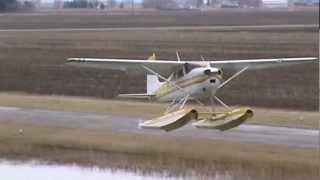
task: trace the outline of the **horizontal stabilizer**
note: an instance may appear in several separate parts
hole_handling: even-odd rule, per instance
[[[154,96],[154,95],[147,94],[143,93],[145,94],[119,94],[118,97],[123,98],[128,98],[143,99],[150,98]]]

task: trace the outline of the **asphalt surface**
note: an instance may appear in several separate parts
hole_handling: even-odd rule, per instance
[[[152,134],[164,136],[172,136],[177,137],[181,136],[188,137],[195,139],[209,139],[235,141],[248,143],[271,144],[286,145],[296,147],[306,147],[315,148],[319,147],[319,131],[317,130],[276,127],[257,125],[242,125],[236,128],[222,132],[218,130],[208,129],[198,129],[189,124],[179,129],[169,132],[165,132],[161,130],[142,129],[138,126],[139,122],[144,121],[144,118],[123,116],[107,113],[94,113],[72,112],[46,110],[17,108],[13,107],[0,107],[0,123],[8,120],[17,123],[32,123],[54,127],[77,128],[108,130],[127,133]]]
[[[164,31],[162,30],[168,31],[173,30],[171,31],[184,30],[195,30],[218,31],[255,31],[278,30],[304,30],[308,29],[313,30],[318,30],[319,26],[318,24],[296,24],[294,25],[260,25],[238,26],[181,26],[173,27],[175,26],[163,27],[123,27],[115,28],[111,27],[101,28],[56,28],[22,29],[0,29],[0,32],[67,32],[88,31]]]

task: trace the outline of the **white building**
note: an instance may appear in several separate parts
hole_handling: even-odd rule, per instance
[[[262,7],[273,8],[286,8],[290,5],[289,4],[288,0],[262,0]]]

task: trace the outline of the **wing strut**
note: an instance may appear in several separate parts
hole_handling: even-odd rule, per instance
[[[217,89],[219,89],[223,87],[228,83],[238,76],[250,67],[248,66],[247,66],[243,68],[239,71],[233,75],[221,84],[219,86]],[[211,101],[211,105],[213,105],[213,98],[223,106],[227,109],[230,110],[232,109],[215,95],[213,94],[212,94],[210,99]]]
[[[214,96],[214,99],[217,101],[227,109],[230,110],[232,109],[221,100],[216,96]]]
[[[175,98],[170,105],[169,105],[164,113],[165,114],[172,112],[175,108],[177,108],[178,105],[180,107],[178,108],[179,110],[183,109],[183,108],[185,104],[188,100],[190,96],[191,95],[186,95],[186,96],[182,98],[181,98],[177,103]]]
[[[220,87],[216,88],[219,89],[226,85],[226,84],[238,76],[243,72],[249,68],[249,66],[247,66],[243,68],[239,71],[233,75],[228,79],[218,86]]]

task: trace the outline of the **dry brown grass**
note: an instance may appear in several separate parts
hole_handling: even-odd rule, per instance
[[[90,112],[95,112],[110,113],[122,115],[143,117],[146,118],[150,118],[158,116],[165,111],[166,104],[143,101],[113,100],[105,100],[90,98],[77,97],[55,96],[32,95],[5,93],[0,93],[0,106],[9,106],[29,108],[41,108],[45,109],[69,111]],[[281,126],[301,128],[310,128],[317,129],[319,126],[320,113],[316,112],[295,111],[289,110],[282,110],[259,108],[254,107],[253,110],[256,115],[246,123],[269,125],[276,126]]]
[[[52,128],[37,125],[27,124],[13,124],[8,122],[0,124],[0,156],[5,157],[23,159],[38,158],[55,162],[74,163],[79,163],[85,165],[97,165],[117,168],[134,169],[139,169],[145,172],[152,172],[158,169],[167,170],[171,173],[176,174],[183,174],[187,175],[193,171],[203,175],[213,175],[216,170],[228,171],[241,177],[246,175],[260,179],[317,179],[318,175],[318,159],[317,149],[301,148],[295,148],[283,146],[251,144],[245,144],[212,140],[196,140],[181,137],[177,138],[170,138],[154,135],[147,135],[131,134],[108,131],[109,132],[84,129]],[[17,134],[20,128],[24,129],[23,135]]]

